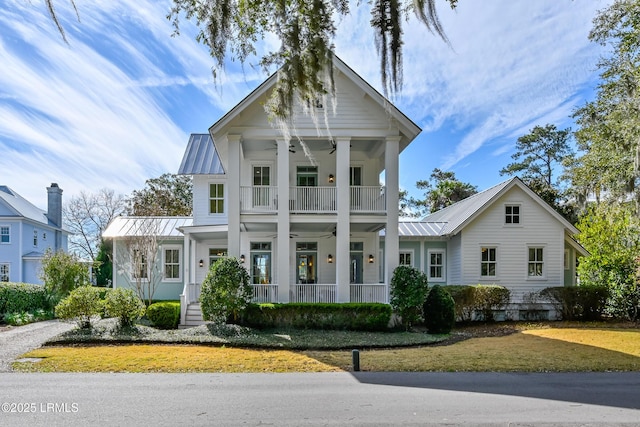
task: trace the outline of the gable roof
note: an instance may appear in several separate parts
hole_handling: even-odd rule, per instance
[[[500,197],[512,188],[517,187],[526,193],[552,216],[562,224],[568,234],[578,234],[579,230],[576,228],[543,200],[525,184],[518,177],[514,177],[447,207],[424,217],[421,221],[401,224],[436,224],[437,226],[430,226],[435,230],[439,229],[439,233],[435,236],[448,236],[455,235],[491,205],[491,203]],[[427,232],[422,236],[433,236],[434,234]],[[404,225],[404,229],[408,229],[409,225]],[[405,235],[400,228],[401,236]],[[421,227],[427,228],[425,225]]]
[[[171,237],[183,237],[183,234],[177,229],[180,227],[191,226],[193,221],[191,217],[178,216],[174,217],[167,217],[149,216],[145,217],[139,216],[118,216],[109,223],[102,235],[105,238],[132,237],[139,237],[153,234],[164,238]]]
[[[189,140],[185,153],[178,171],[178,175],[218,174],[225,174],[221,161],[210,134],[191,134]]]
[[[346,76],[372,99],[392,117],[398,123],[398,127],[402,133],[406,136],[406,140],[400,147],[400,152],[421,132],[421,128],[417,125],[403,113],[393,104],[359,75],[337,56],[333,54],[333,65],[335,69]],[[261,84],[209,128],[209,133],[214,134],[235,119],[243,111],[250,105],[254,103],[277,83],[277,72],[270,76]]]
[[[6,185],[0,185],[0,203],[3,203],[13,215],[8,215],[8,217],[17,218],[25,218],[57,229],[61,229],[49,221],[46,211],[38,208]]]

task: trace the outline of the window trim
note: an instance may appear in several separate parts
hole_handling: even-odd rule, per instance
[[[510,227],[518,227],[522,226],[522,204],[517,202],[510,202],[504,204],[503,217],[503,221],[505,226]],[[510,213],[512,214],[507,214],[507,208],[513,208],[518,207],[518,214]],[[511,218],[512,221],[516,216],[519,222],[508,222],[506,218]]]
[[[488,245],[480,245],[480,260],[479,265],[480,269],[479,274],[480,280],[495,280],[499,277],[498,268],[498,261],[499,257],[498,252],[498,245],[492,245],[486,244]],[[491,264],[491,263],[495,265],[494,270],[494,275],[482,275],[482,269],[483,263],[487,263],[487,265]],[[482,257],[483,249],[493,250],[495,254],[494,257],[494,261],[489,260],[483,261]]]
[[[149,282],[150,271],[149,258],[149,254],[143,254],[144,258],[143,257],[144,262],[142,263],[146,266],[145,273],[145,277],[137,277],[135,269],[134,261],[135,255],[134,256],[135,251],[141,252],[141,250],[134,247],[130,249],[130,276],[131,280],[135,282],[139,280],[142,282]]]
[[[183,270],[182,266],[183,262],[182,255],[182,245],[169,244],[171,245],[162,245],[162,282],[181,282],[183,274],[182,271]],[[166,253],[167,250],[178,250],[178,278],[166,278],[166,268],[167,264]],[[176,265],[174,262],[169,265]]]
[[[8,225],[0,225],[0,244],[4,244],[6,245],[11,244],[11,225],[6,224]],[[8,240],[6,242],[2,240],[3,236],[7,236]],[[6,234],[2,233],[2,229],[6,229],[4,228],[8,229]]]
[[[546,260],[547,256],[546,245],[544,244],[526,244],[526,258],[525,271],[526,279],[532,281],[542,280],[546,280],[547,278],[546,272],[547,268],[547,264]],[[533,275],[529,275],[529,264],[533,262],[542,265],[542,271],[540,276]],[[529,253],[531,249],[542,249],[542,261],[536,261],[538,260],[531,261],[529,258]]]
[[[434,249],[428,249],[427,254],[427,272],[428,280],[435,282],[446,282],[446,249],[442,248]],[[436,254],[438,253],[442,255],[442,264],[440,265],[442,273],[442,277],[431,276],[431,254]]]

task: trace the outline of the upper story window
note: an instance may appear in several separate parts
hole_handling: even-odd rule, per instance
[[[39,231],[35,230],[33,232],[33,246],[36,247],[38,246],[38,232]]]
[[[350,186],[361,186],[362,184],[362,167],[358,166],[351,166],[350,169]]]
[[[542,247],[528,247],[528,277],[543,277],[544,269],[544,264],[543,253],[544,251]]]
[[[431,250],[428,254],[428,279],[435,281],[444,281],[445,279],[444,259],[445,255],[444,250]]]
[[[518,205],[506,205],[505,208],[505,223],[508,224],[520,224],[520,206]]]
[[[270,186],[270,166],[253,166],[253,186]]]
[[[318,185],[318,172],[317,167],[313,166],[298,166],[296,178],[297,186],[308,187],[314,187]]]
[[[225,258],[228,256],[228,250],[225,248],[210,248],[209,251],[209,266],[212,266],[218,259]]]
[[[497,269],[497,249],[494,247],[481,247],[481,277],[495,277]]]
[[[224,214],[224,184],[220,183],[211,183],[209,186],[209,214]]]
[[[10,227],[8,226],[0,226],[0,243],[2,243],[6,244],[10,243]]]
[[[6,263],[2,263],[4,264],[0,264],[0,282],[9,282],[10,280],[10,264]]]
[[[181,256],[179,247],[168,247],[163,250],[164,260],[164,280],[170,280],[179,281],[181,278]]]

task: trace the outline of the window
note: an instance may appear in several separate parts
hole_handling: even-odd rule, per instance
[[[308,187],[314,187],[318,185],[318,174],[317,167],[313,166],[297,166],[297,186]]]
[[[251,282],[253,284],[271,284],[271,242],[251,242],[250,245],[251,271],[250,270]]]
[[[209,251],[209,267],[211,267],[217,260],[221,258],[225,258],[228,256],[228,252],[226,248],[210,248]]]
[[[270,206],[270,166],[253,166],[253,206]]]
[[[497,260],[496,259],[496,247],[481,247],[481,277],[495,277],[496,275]]]
[[[317,249],[317,242],[298,242],[296,245],[296,264],[297,268],[296,275],[296,283],[303,284],[312,284],[317,283],[316,271]]]
[[[518,205],[506,205],[505,208],[505,223],[508,224],[520,224],[520,206]]]
[[[350,186],[361,186],[362,184],[362,167],[358,166],[351,166],[350,169]]]
[[[0,282],[9,282],[10,280],[10,264],[6,263],[2,263],[4,264],[0,264]]]
[[[444,271],[444,251],[439,250],[437,251],[429,251],[428,256],[428,279],[436,281],[445,281]]]
[[[42,239],[46,241],[47,237],[46,233],[44,231],[42,234]]]
[[[132,254],[132,277],[135,279],[148,279],[148,272],[147,255],[142,251],[138,249],[133,249]]]
[[[10,243],[10,227],[8,226],[0,226],[0,243],[6,244]]]
[[[404,252],[400,252],[399,255],[399,265],[412,266],[413,266],[413,252],[411,251],[408,251]]]
[[[179,281],[181,278],[181,259],[180,248],[176,247],[166,247],[163,252],[164,258],[164,280],[172,280]]]
[[[539,247],[530,247],[528,250],[528,273],[527,273],[529,277],[542,277],[544,264],[543,263],[543,248]]]
[[[35,230],[33,232],[33,246],[36,247],[38,246],[38,232],[39,231]]]
[[[219,183],[213,184],[213,183],[209,185],[209,190],[210,214],[224,214],[224,184]]]

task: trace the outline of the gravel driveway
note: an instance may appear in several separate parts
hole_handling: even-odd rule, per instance
[[[0,372],[12,372],[11,363],[20,355],[31,350],[39,347],[45,342],[51,338],[59,334],[70,330],[75,327],[75,323],[64,323],[54,319],[49,321],[37,322],[23,326],[7,329],[0,332]]]

